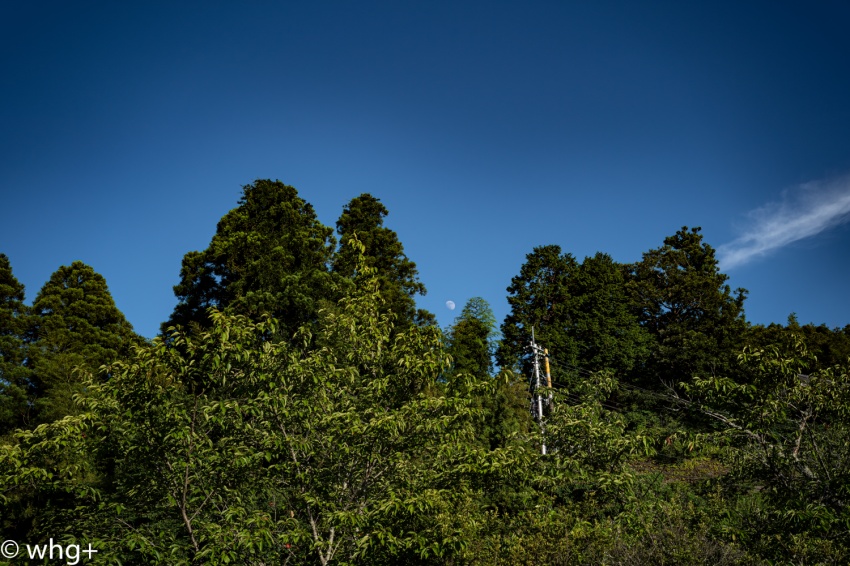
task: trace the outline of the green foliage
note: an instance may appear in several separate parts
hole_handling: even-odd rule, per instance
[[[535,248],[526,258],[519,275],[514,277],[508,289],[511,310],[501,327],[503,338],[496,355],[498,364],[505,369],[515,369],[527,376],[532,374],[532,357],[528,347],[532,337],[532,327],[538,343],[545,344],[550,351],[558,353],[558,359],[569,365],[576,365],[578,354],[578,346],[570,336],[566,325],[571,305],[570,280],[577,267],[577,263],[571,254],[561,254],[560,246],[550,245]]]
[[[801,371],[811,364],[811,356],[800,339],[792,335],[788,342],[761,349],[747,348],[739,358],[744,380],[722,377],[697,378],[686,388],[700,400],[700,410],[720,425],[719,435],[737,448],[732,454],[735,479],[751,487],[744,499],[754,503],[745,513],[738,535],[765,556],[774,560],[792,556],[800,563],[844,563],[850,555],[850,511],[848,507],[850,478],[850,373],[846,364],[806,374]]]
[[[560,362],[553,374],[555,383],[572,385],[578,381],[577,374],[567,368],[577,366],[589,370],[613,369],[619,374],[625,373],[644,360],[648,354],[649,338],[630,311],[622,268],[605,254],[597,254],[578,264],[571,254],[562,254],[559,246],[542,246],[534,249],[508,288],[511,311],[502,326],[503,340],[497,352],[497,360],[502,367],[518,369],[527,376],[531,374],[532,356],[528,348],[534,327],[537,342],[547,348]]]
[[[394,232],[382,226],[387,209],[367,193],[350,201],[337,224],[343,247],[334,254],[335,240],[293,188],[270,180],[246,186],[238,207],[223,217],[207,250],[186,254],[172,326],[153,342],[140,341],[113,303],[102,277],[80,261],[56,271],[29,310],[7,259],[0,253],[0,428],[0,530],[0,537],[35,544],[51,538],[96,546],[98,562],[114,564],[672,564],[846,564],[850,559],[850,331],[797,323],[748,328],[743,315],[744,290],[732,293],[699,229],[682,229],[632,266],[619,265],[603,253],[578,262],[555,245],[535,248],[508,289],[510,308],[500,341],[492,311],[482,298],[471,299],[445,334],[415,310],[414,296],[425,291]],[[546,398],[542,427],[531,422],[525,378],[531,374],[531,328],[553,359],[554,387]],[[494,376],[493,354],[503,370]]]
[[[27,422],[28,412],[27,401],[30,395],[29,369],[24,366],[26,355],[26,347],[24,341],[28,318],[28,310],[24,302],[24,286],[14,277],[8,257],[4,254],[0,254],[0,436],[15,428],[21,427]]]
[[[704,242],[699,228],[684,227],[673,236],[665,238],[663,246],[644,253],[641,261],[631,266],[630,292],[642,326],[655,338],[654,350],[643,379],[656,387],[660,381],[672,386],[697,374],[726,373],[734,366],[734,355],[739,349],[746,325],[743,312],[746,290],[738,288],[733,295],[726,282],[729,277],[719,271],[714,249]]]
[[[189,252],[183,258],[180,283],[173,288],[179,301],[163,330],[174,325],[203,328],[210,325],[206,310],[212,306],[224,312],[244,315],[259,321],[265,313],[280,320],[281,330],[287,337],[304,324],[316,320],[319,308],[339,298],[339,291],[329,267],[335,244],[331,229],[319,223],[312,206],[298,196],[296,189],[278,181],[258,180],[244,187],[239,206],[229,212],[219,221],[216,232],[206,250]]]
[[[615,476],[625,473],[625,464],[629,456],[636,453],[642,453],[645,449],[642,436],[626,433],[626,421],[616,412],[605,409],[602,404],[616,386],[616,381],[608,371],[589,376],[577,389],[571,392],[559,391],[554,400],[554,407],[546,422],[546,434],[547,442],[553,453],[553,458],[563,468],[584,478],[589,474],[603,474],[592,481],[596,485],[620,481]]]
[[[333,272],[350,278],[355,276],[361,261],[367,266],[375,269],[384,301],[381,311],[394,313],[397,327],[415,322],[424,323],[433,321],[433,315],[424,311],[417,311],[414,298],[417,294],[426,295],[425,285],[419,281],[415,263],[408,259],[396,233],[383,225],[388,211],[381,201],[366,192],[353,199],[345,206],[336,226],[340,239],[340,247],[333,259]],[[357,248],[349,245],[355,239],[364,246],[363,258],[359,258]]]
[[[466,302],[457,320],[471,320],[475,319],[488,329],[486,337],[488,347],[493,354],[495,351],[500,334],[497,328],[497,321],[490,305],[486,300],[480,297],[473,297]]]
[[[588,376],[582,387],[569,393],[557,392],[553,409],[547,421],[546,438],[550,451],[548,456],[533,460],[514,480],[514,490],[526,489],[524,497],[486,517],[488,535],[476,542],[474,564],[601,564],[622,565],[735,564],[758,563],[735,542],[726,540],[718,527],[718,515],[725,510],[726,501],[714,491],[696,489],[686,483],[671,483],[654,473],[639,473],[632,464],[654,453],[651,439],[628,429],[626,421],[615,411],[608,410],[604,402],[618,384],[608,371]]]
[[[75,411],[72,399],[83,387],[80,372],[94,371],[99,367],[129,353],[132,346],[140,340],[115,304],[103,277],[86,264],[76,261],[69,266],[60,267],[38,293],[32,306],[28,336],[31,345],[27,352],[27,365],[32,369],[30,398],[33,414],[30,421],[36,424],[58,419]]]
[[[474,297],[468,301],[454,323],[446,332],[446,352],[453,362],[447,373],[448,386],[453,390],[472,396],[473,405],[482,410],[482,420],[476,425],[476,435],[481,445],[490,448],[503,447],[520,437],[526,436],[532,424],[528,410],[528,393],[524,383],[517,382],[510,372],[504,372],[494,379],[492,361],[498,335],[495,324],[495,318],[488,303],[480,297]]]
[[[791,313],[785,326],[773,323],[768,326],[756,325],[750,327],[747,334],[747,344],[758,349],[785,342],[789,339],[789,335],[797,336],[804,344],[811,355],[807,359],[807,365],[802,369],[806,373],[828,368],[845,363],[850,357],[850,324],[843,329],[836,328],[832,329],[823,324],[819,325],[810,324],[800,325],[795,315]]]
[[[575,301],[570,317],[570,331],[579,345],[578,364],[590,371],[613,370],[619,377],[630,373],[635,366],[642,364],[647,360],[651,346],[651,338],[630,309],[623,266],[616,263],[606,254],[599,253],[584,259],[573,278],[571,293]]]
[[[752,564],[762,564],[762,561],[748,553],[746,547],[738,542],[725,540],[718,531],[717,525],[722,522],[727,502],[712,492],[702,493],[685,484],[660,482],[656,477],[646,476],[637,479],[630,485],[625,510],[617,524],[619,536],[605,550],[606,557],[603,563],[621,565],[697,565],[712,566]]]
[[[452,359],[451,375],[463,374],[477,380],[491,377],[493,369],[492,358],[495,347],[495,340],[498,335],[495,326],[495,318],[489,305],[485,300],[479,297],[474,297],[468,301],[460,314],[446,332],[446,341],[447,351]]]
[[[33,543],[55,533],[96,544],[103,562],[183,564],[196,563],[359,563],[380,564],[448,562],[462,557],[480,529],[476,499],[482,487],[510,477],[522,453],[515,450],[484,451],[473,444],[473,423],[480,417],[466,396],[438,392],[436,380],[447,368],[438,328],[412,326],[402,333],[393,333],[391,316],[380,314],[379,282],[360,278],[361,291],[320,314],[315,329],[323,334],[325,346],[315,346],[305,327],[294,343],[273,341],[276,322],[209,312],[210,327],[200,333],[175,332],[139,349],[131,359],[109,367],[110,380],[90,380],[78,414],[18,435],[18,444],[0,446],[0,483],[8,508],[20,510],[23,500],[40,502],[39,517],[24,534]]]

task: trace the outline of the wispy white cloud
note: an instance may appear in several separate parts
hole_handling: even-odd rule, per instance
[[[741,236],[729,243],[719,246],[717,250],[721,268],[725,270],[744,264],[793,242],[814,236],[824,231],[850,221],[850,175],[835,180],[811,182],[783,193],[781,200],[756,209],[748,214],[749,225]]]

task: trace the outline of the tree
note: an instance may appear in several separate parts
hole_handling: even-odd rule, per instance
[[[451,374],[463,374],[478,380],[491,377],[493,369],[492,357],[495,351],[495,341],[498,335],[495,325],[495,318],[489,305],[483,298],[475,297],[467,302],[460,314],[446,332],[447,350],[453,361]]]
[[[411,323],[433,321],[433,315],[421,310],[417,311],[414,296],[426,294],[425,286],[418,279],[418,273],[415,263],[408,259],[395,231],[384,227],[384,219],[388,214],[386,207],[375,197],[366,192],[348,202],[336,224],[340,240],[340,247],[333,260],[333,271],[347,278],[355,277],[359,260],[356,248],[349,244],[355,237],[365,248],[364,259],[367,266],[375,269],[384,301],[383,312],[395,313],[397,323],[401,326]]]
[[[559,246],[535,247],[509,288],[511,311],[502,327],[504,338],[496,356],[503,367],[510,367],[519,359],[519,367],[526,376],[531,374],[532,357],[528,345],[531,340],[531,327],[535,328],[536,341],[548,350],[556,364],[553,373],[556,383],[574,385],[580,368],[584,371],[597,371],[608,368],[622,377],[648,356],[650,338],[639,324],[628,303],[623,268],[605,254],[598,253],[578,264],[571,254],[562,254]]]
[[[784,561],[791,555],[800,563],[842,563],[850,553],[850,540],[847,535],[847,526],[850,522],[850,443],[850,367],[846,364],[803,373],[814,362],[800,336],[791,334],[778,343],[761,348],[746,347],[738,359],[741,370],[731,375],[697,377],[684,388],[693,397],[695,408],[718,424],[715,442],[736,447],[730,459],[733,465],[732,475],[740,484],[753,486],[736,508],[745,511],[736,536],[770,561]]]
[[[259,321],[267,313],[281,321],[281,329],[287,337],[305,323],[315,321],[319,308],[340,296],[335,277],[328,270],[335,244],[331,229],[320,223],[312,206],[298,196],[296,189],[278,181],[258,180],[244,187],[239,206],[229,212],[219,221],[216,232],[206,250],[187,253],[183,258],[180,283],[173,288],[179,301],[168,321],[163,324],[163,332],[175,325],[203,328],[210,324],[206,310],[212,306],[229,313],[243,314]]]
[[[454,323],[446,332],[446,351],[453,361],[447,376],[450,387],[468,395],[471,391],[479,391],[473,398],[473,406],[482,409],[482,420],[477,426],[476,435],[483,446],[493,449],[506,446],[515,435],[527,433],[532,425],[528,408],[528,393],[524,382],[515,378],[509,371],[493,377],[493,359],[498,337],[494,315],[487,301],[479,297],[474,297],[468,301]]]
[[[95,371],[101,365],[110,363],[120,357],[128,355],[132,347],[141,341],[114,302],[104,278],[91,267],[76,260],[69,266],[61,266],[38,293],[32,306],[28,339],[32,347],[28,351],[29,358],[27,363],[32,370],[32,385],[30,401],[34,412],[32,423],[47,422],[75,412],[73,396],[83,389],[79,370]]]
[[[800,325],[795,314],[791,313],[785,326],[774,323],[767,326],[754,325],[749,328],[747,334],[747,344],[755,348],[763,348],[786,341],[791,334],[803,341],[808,351],[812,354],[807,360],[808,366],[802,370],[805,374],[843,364],[850,358],[850,324],[843,329],[837,328],[831,329],[824,324],[818,325],[811,324]]]
[[[36,541],[60,531],[70,540],[91,542],[100,549],[99,560],[134,564],[221,563],[236,561],[245,564],[291,563],[404,564],[466,561],[465,547],[479,535],[478,486],[509,479],[516,464],[516,450],[482,451],[471,440],[476,413],[467,397],[437,391],[437,380],[447,365],[438,328],[413,326],[395,336],[390,315],[380,313],[379,283],[362,267],[356,292],[331,309],[322,309],[315,324],[302,327],[295,340],[276,341],[275,321],[209,311],[207,328],[194,332],[177,331],[139,349],[131,359],[108,368],[111,380],[89,380],[82,413],[18,435],[18,445],[0,445],[0,502],[35,493],[49,499],[27,540]],[[108,481],[92,481],[100,468],[109,468]],[[308,335],[314,331],[323,334],[321,347]],[[88,452],[92,459],[74,458]]]
[[[631,266],[629,283],[632,299],[641,324],[655,338],[654,350],[644,379],[657,385],[658,380],[672,386],[694,375],[712,373],[722,374],[734,367],[734,356],[741,346],[741,340],[746,327],[743,307],[747,291],[739,287],[733,294],[727,282],[728,276],[720,272],[714,249],[703,241],[700,227],[684,227],[672,236],[665,238],[663,246],[644,253],[642,260]]]
[[[28,310],[24,302],[24,286],[14,277],[8,257],[4,254],[0,254],[0,437],[10,430],[26,425],[30,392],[29,370],[24,365],[26,354],[24,339]]]
[[[621,378],[630,373],[635,366],[644,363],[650,352],[651,338],[641,325],[629,305],[624,266],[615,262],[608,254],[598,253],[591,257],[586,257],[573,277],[571,283],[571,293],[575,301],[571,317],[570,332],[579,346],[577,354],[578,363],[586,370],[595,371],[610,369]]]
[[[570,289],[571,279],[579,266],[571,254],[562,254],[560,246],[550,245],[534,248],[527,256],[519,274],[513,278],[507,290],[510,294],[508,298],[511,310],[501,327],[503,338],[496,352],[497,363],[504,369],[517,370],[527,377],[532,375],[533,359],[529,347],[532,337],[532,328],[537,342],[544,345],[561,363],[561,367],[576,366],[579,346],[569,333],[570,314],[573,300]],[[563,370],[557,370],[556,381],[563,383],[567,381],[569,374]]]

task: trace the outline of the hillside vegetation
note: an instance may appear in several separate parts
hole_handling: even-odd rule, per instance
[[[20,543],[92,544],[97,564],[535,564],[677,565],[682,564],[848,564],[850,551],[850,330],[800,324],[792,314],[785,325],[755,326],[745,319],[746,290],[730,288],[699,228],[684,227],[633,264],[619,264],[603,252],[580,260],[553,244],[532,249],[507,290],[510,312],[499,328],[487,301],[472,298],[452,325],[442,330],[414,299],[427,291],[395,232],[383,226],[388,211],[377,198],[364,193],[347,204],[334,230],[319,222],[311,205],[280,181],[260,180],[244,187],[238,206],[222,217],[207,249],[186,253],[175,292],[178,304],[155,340],[141,339],[116,307],[102,276],[80,261],[57,269],[29,307],[6,255],[0,256],[0,536]],[[531,418],[529,384],[534,381],[534,341],[549,350],[552,387],[543,389],[542,423]]]

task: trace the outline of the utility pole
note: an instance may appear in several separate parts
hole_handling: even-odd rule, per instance
[[[544,351],[536,344],[534,332],[534,327],[532,327],[532,332],[531,349],[534,356],[534,380],[532,396],[532,415],[540,427],[542,437],[541,454],[546,456],[545,431],[545,426],[543,420],[543,399],[540,390],[541,389],[539,360],[540,354]],[[549,375],[548,352],[547,351],[545,361],[546,365],[547,385],[551,388],[551,378]],[[551,401],[551,393],[548,405]]]
[[[551,413],[551,406],[553,401],[552,382],[550,371],[548,349],[544,349],[545,374],[547,383],[547,387],[549,390],[548,398],[547,402],[547,406]]]

